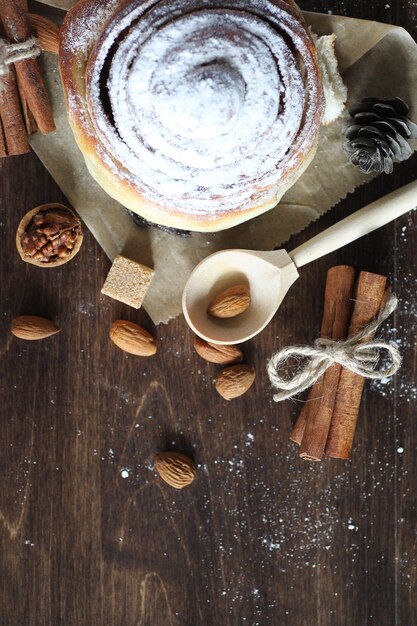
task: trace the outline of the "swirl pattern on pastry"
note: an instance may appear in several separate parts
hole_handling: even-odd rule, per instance
[[[60,64],[71,126],[91,172],[108,193],[147,219],[167,225],[195,230],[217,230],[231,226],[271,208],[304,170],[314,154],[324,106],[322,88],[313,44],[299,12],[281,0],[181,0],[109,1],[104,8],[98,0],[82,0],[65,18],[61,36]]]

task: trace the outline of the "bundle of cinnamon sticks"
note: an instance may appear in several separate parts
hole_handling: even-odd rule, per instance
[[[289,438],[300,446],[299,455],[306,460],[319,461],[325,456],[333,458],[349,459],[352,447],[365,378],[335,363],[325,373],[311,388],[306,402]],[[385,305],[389,295],[386,276],[361,271],[355,284],[355,272],[352,267],[343,265],[331,268],[328,272],[325,291],[324,308],[321,330],[321,336],[340,341],[353,336],[370,323]],[[368,340],[373,338],[369,336],[363,339]]]
[[[39,61],[37,57],[20,60],[3,66],[0,78],[0,157],[24,154],[30,150],[27,135],[32,133],[39,129],[44,134],[51,132],[55,129],[50,103],[43,81]],[[0,38],[3,49],[7,44],[24,43],[31,39],[34,34],[26,0],[0,0]],[[48,22],[50,33],[55,29],[58,37],[58,29]]]

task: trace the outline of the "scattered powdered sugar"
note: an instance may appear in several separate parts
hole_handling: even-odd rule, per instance
[[[318,83],[314,58],[305,28],[293,14],[268,0],[227,0],[225,9],[209,9],[203,0],[192,0],[185,11],[182,0],[127,4],[114,14],[108,26],[103,27],[111,12],[105,6],[100,17],[92,22],[82,13],[64,33],[68,54],[83,53],[87,68],[87,103],[77,96],[77,84],[69,85],[68,101],[84,107],[81,119],[87,133],[96,133],[100,143],[100,158],[117,177],[124,177],[149,200],[183,213],[210,215],[273,201],[278,188],[302,161],[303,155],[315,142],[322,110],[322,92]],[[90,54],[91,42],[101,37]],[[101,99],[107,88],[106,105]]]
[[[415,229],[415,224],[417,212],[415,211],[407,216],[407,225],[401,227],[395,249],[399,270],[393,276],[389,276],[389,284],[394,285],[399,301],[399,305],[394,317],[387,321],[379,334],[385,339],[396,344],[405,360],[416,352],[417,340],[417,303],[415,297],[417,290],[417,272],[413,270],[402,271],[403,251],[407,250],[408,229]],[[383,397],[394,398],[394,393],[398,401],[410,404],[415,404],[417,400],[417,381],[415,377],[415,355],[414,357],[414,369],[402,367],[397,376],[396,384],[390,379],[385,379],[370,382],[370,388],[378,391]]]
[[[252,445],[255,440],[255,437],[253,433],[248,433],[246,437],[245,445],[248,447],[248,446]]]

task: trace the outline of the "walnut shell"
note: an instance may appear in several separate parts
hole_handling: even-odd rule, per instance
[[[81,227],[81,221],[71,209],[59,203],[48,203],[34,208],[21,219],[16,234],[16,246],[22,260],[36,266],[46,268],[57,267],[70,261],[78,252],[81,246],[83,238]],[[60,229],[58,224],[56,233],[51,233],[51,223],[44,228],[34,229],[33,224],[34,218],[40,214],[51,215],[52,224],[54,209],[62,218],[65,214],[72,223],[71,227]],[[48,255],[43,253],[48,247],[53,249],[59,237],[61,244],[56,249],[57,254]],[[30,234],[33,238],[31,251],[26,239]]]

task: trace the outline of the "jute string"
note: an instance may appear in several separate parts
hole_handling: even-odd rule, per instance
[[[0,38],[0,92],[2,85],[2,77],[7,76],[9,69],[9,65],[26,59],[37,57],[40,53],[41,49],[37,40],[35,37],[29,37],[25,42],[10,43]]]
[[[268,373],[272,386],[280,391],[272,397],[276,402],[291,398],[313,385],[325,372],[332,365],[336,363],[364,377],[372,379],[381,379],[392,376],[397,372],[401,364],[402,358],[396,347],[384,341],[372,340],[361,343],[363,339],[373,334],[398,306],[397,296],[392,295],[384,308],[376,318],[362,330],[352,337],[344,341],[336,341],[326,338],[319,338],[314,342],[314,346],[292,346],[283,349],[274,354],[267,364]],[[304,366],[298,369],[294,376],[290,378],[283,378],[280,372],[290,358],[300,359],[300,357],[307,360]],[[381,358],[383,350],[390,357],[387,366],[377,369],[377,365]]]

